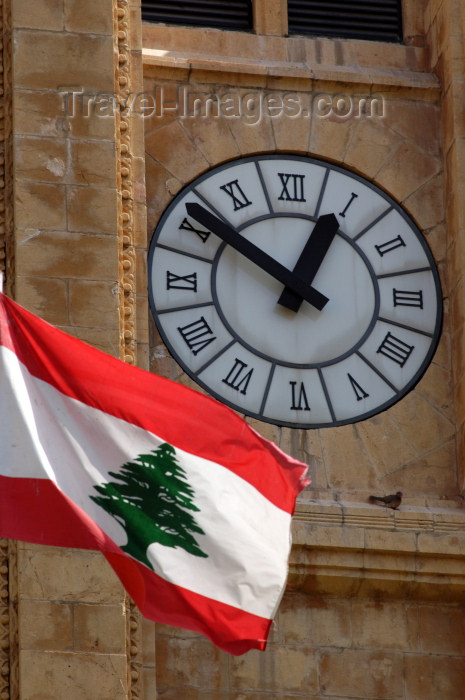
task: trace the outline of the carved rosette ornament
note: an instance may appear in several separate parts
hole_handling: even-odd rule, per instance
[[[131,52],[129,46],[131,16],[128,0],[116,0],[114,4],[115,50],[116,62],[115,79],[116,83],[115,88],[119,109],[116,115],[116,128],[118,207],[119,273],[120,345],[120,357],[127,363],[135,365],[137,361],[136,348],[136,259],[134,241],[134,182],[131,121],[134,117],[130,112],[128,97],[131,91]],[[142,683],[140,643],[140,613],[130,598],[126,595],[128,682],[128,692],[130,700],[142,700]]]

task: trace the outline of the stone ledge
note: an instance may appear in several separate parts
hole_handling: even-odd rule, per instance
[[[300,590],[311,593],[368,597],[372,596],[465,602],[465,510],[432,509],[428,510],[406,506],[397,511],[351,503],[318,503],[299,504],[293,523],[293,545],[290,562],[289,590]]]
[[[306,502],[298,501],[293,521],[300,522],[351,527],[360,527],[400,531],[404,530],[422,532],[465,532],[465,508],[456,507],[431,507],[425,506],[403,505],[397,510],[392,510],[382,506],[353,502],[316,500]]]
[[[184,79],[188,76],[209,82],[220,81],[226,72],[230,81],[234,75],[243,82],[245,76],[252,85],[267,86],[277,80],[306,81],[306,90],[311,86],[308,81],[331,82],[343,82],[349,85],[359,85],[373,89],[388,88],[407,88],[430,92],[438,97],[440,86],[438,77],[429,71],[427,50],[423,48],[378,42],[343,40],[325,38],[258,36],[252,34],[202,29],[170,27],[146,24],[143,28],[143,61],[145,74],[174,78],[173,72]]]
[[[305,63],[294,63],[246,59],[239,57],[207,56],[170,51],[143,49],[144,76],[156,76],[160,70],[171,77],[173,71],[183,71],[194,79],[199,72],[199,78],[206,82],[216,82],[221,80],[221,74],[248,76],[254,86],[253,78],[258,78],[267,85],[270,79],[282,79],[306,81],[308,89],[308,81],[315,81],[327,83],[343,82],[349,85],[368,86],[372,89],[393,88],[406,88],[432,92],[439,94],[440,87],[437,77],[429,73],[420,73],[409,71],[352,69],[348,67],[334,66],[317,66],[311,67]]]

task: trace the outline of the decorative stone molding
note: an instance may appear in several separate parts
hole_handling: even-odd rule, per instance
[[[12,234],[12,181],[11,144],[12,109],[11,96],[11,43],[10,0],[0,0],[0,207],[0,272],[5,273],[10,295],[13,291],[13,275],[10,274],[13,267],[12,242],[9,238]],[[0,539],[0,700],[15,700],[19,697],[17,656],[14,652],[17,638],[17,621],[14,604],[14,587],[10,590],[16,571],[15,546],[6,539]]]
[[[12,231],[12,189],[13,185],[11,156],[12,120],[11,81],[11,34],[10,11],[10,0],[0,0],[0,135],[0,271],[5,273],[10,295],[13,291],[13,275],[8,273],[13,268],[12,241],[8,238]]]
[[[294,523],[300,522],[312,525],[323,525],[339,527],[362,527],[370,529],[380,529],[398,532],[410,531],[419,532],[429,532],[438,535],[442,533],[463,533],[465,526],[465,510],[458,505],[454,507],[450,506],[442,508],[437,507],[433,508],[403,505],[397,510],[393,510],[380,506],[373,506],[351,502],[343,502],[313,501],[311,502],[298,502],[294,518]]]
[[[130,8],[127,0],[117,0],[114,5],[115,17],[115,45],[116,65],[115,76],[116,80],[115,91],[120,108],[116,116],[117,179],[118,193],[118,218],[120,297],[120,356],[125,362],[135,365],[137,361],[136,352],[136,311],[135,306],[136,286],[136,265],[134,241],[134,183],[133,162],[131,146],[131,114],[127,107],[131,86],[131,53],[129,48],[130,24]]]
[[[17,542],[12,540],[8,540],[8,575],[9,597],[9,657],[9,681],[10,685],[9,692],[9,700],[20,700],[19,675],[19,635],[18,612],[18,567]]]
[[[5,539],[0,539],[0,700],[19,700],[18,632],[17,607],[17,566],[16,543]]]
[[[10,668],[10,650],[9,627],[9,596],[8,541],[3,538],[0,542],[0,700],[10,700],[9,686]]]
[[[142,646],[140,613],[130,597],[126,596],[127,644],[128,674],[128,682],[129,696],[130,700],[143,700],[142,671],[142,655],[141,650]]]
[[[5,22],[3,15],[3,3],[0,12],[1,34],[2,37],[0,47],[1,64],[0,77],[0,272],[5,272],[5,260],[6,256],[5,243],[5,231],[6,227],[5,216],[5,128],[5,94],[4,71]]]
[[[116,115],[117,184],[118,192],[119,286],[120,332],[120,358],[131,365],[137,365],[136,312],[136,258],[134,234],[134,178],[132,140],[132,116],[128,107],[128,97],[132,91],[131,68],[131,50],[129,45],[131,34],[131,14],[128,0],[117,0],[114,5],[115,49],[116,62],[115,69],[115,91],[120,109]],[[131,599],[126,596],[126,610],[127,628],[126,641],[128,688],[129,700],[142,700],[142,689],[140,623],[140,613]]]

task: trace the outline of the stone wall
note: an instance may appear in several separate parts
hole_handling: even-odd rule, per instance
[[[317,431],[297,431],[253,422],[255,428],[293,454],[310,463],[312,483],[299,500],[294,523],[290,578],[267,651],[232,660],[196,636],[158,625],[156,635],[157,687],[162,697],[217,700],[272,698],[346,698],[459,699],[463,680],[463,577],[461,560],[464,544],[461,476],[456,451],[460,451],[461,409],[457,402],[457,367],[464,348],[456,329],[463,315],[448,308],[462,268],[451,250],[451,238],[459,245],[460,235],[451,220],[451,200],[459,207],[457,175],[448,164],[447,146],[457,109],[444,96],[445,67],[454,55],[455,71],[463,70],[459,42],[450,42],[448,32],[459,35],[460,3],[451,1],[432,11],[430,2],[404,2],[405,45],[284,37],[283,2],[254,3],[257,37],[191,29],[143,26],[145,91],[157,97],[157,111],[146,118],[146,178],[149,237],[165,207],[182,187],[210,167],[240,156],[277,150],[311,155],[342,164],[378,184],[399,201],[425,234],[439,268],[444,296],[444,325],[440,345],[431,366],[414,390],[388,411],[360,424]],[[252,110],[213,116],[193,115],[187,107],[196,97],[235,95],[242,106],[251,98],[262,104],[271,96],[278,102],[289,93],[304,107],[299,118],[259,116]],[[151,369],[190,385],[152,326]],[[369,505],[367,496],[374,492],[390,493],[399,489],[404,492],[403,507],[395,514]],[[318,95],[330,96],[332,106],[342,97],[343,107],[329,116],[317,113]],[[442,25],[440,40],[430,27],[449,15],[449,30]],[[358,109],[364,98],[373,110]],[[431,45],[442,46],[440,61]]]
[[[464,106],[465,52],[463,39],[465,28],[465,9],[462,3],[449,1],[429,0],[425,17],[427,37],[431,52],[432,69],[440,76],[442,87],[442,113],[443,157],[445,176],[445,202],[447,218],[448,272],[450,283],[450,307],[453,331],[452,338],[452,360],[457,432],[458,468],[459,489],[463,495],[465,483],[464,460],[465,433],[464,374],[464,290],[463,241],[465,209],[463,199],[460,195],[464,186],[464,142],[465,129]]]
[[[445,300],[445,321],[440,345],[432,364],[416,389],[397,405],[373,419],[355,425],[317,431],[299,431],[258,424],[258,429],[290,452],[311,463],[312,484],[306,496],[323,500],[365,501],[373,490],[405,492],[405,504],[417,507],[458,502],[455,450],[455,419],[450,356],[446,226],[443,196],[444,186],[441,145],[441,107],[439,78],[429,71],[427,47],[263,36],[258,44],[255,36],[190,29],[144,26],[145,94],[158,97],[156,112],[146,117],[146,178],[149,236],[168,202],[182,186],[212,166],[242,155],[281,151],[308,154],[345,165],[381,186],[403,205],[425,235],[438,264]],[[274,117],[247,110],[248,101],[255,100],[259,106],[272,97],[280,104],[290,95],[302,109],[298,117],[289,117],[283,110]],[[194,113],[194,100],[206,100],[209,95],[237,98],[237,110],[218,116]],[[180,369],[155,336],[151,369],[174,378],[180,378]],[[319,97],[335,107],[332,114],[317,112]],[[346,105],[337,113],[337,99]]]
[[[229,659],[215,650],[207,642],[180,635],[164,628],[157,629],[157,647],[158,683],[163,697],[172,700],[182,697],[191,700],[269,700],[297,698],[305,699],[330,698],[341,700],[351,698],[402,699],[459,698],[464,679],[463,660],[464,648],[463,631],[464,615],[463,606],[406,601],[320,596],[299,593],[287,594],[282,603],[267,653],[250,652],[243,657]]]

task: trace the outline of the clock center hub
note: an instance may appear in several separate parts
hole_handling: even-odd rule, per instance
[[[322,363],[329,364],[350,351],[358,344],[372,324],[377,306],[377,301],[371,271],[363,258],[352,244],[338,233],[331,244],[311,285],[330,299],[320,312],[305,300],[295,313],[277,303],[283,289],[283,285],[229,246],[223,247],[216,261],[212,284],[224,320],[237,339],[247,338],[248,346],[254,351],[287,364],[310,365]],[[305,218],[284,216],[265,219],[242,229],[242,235],[291,271],[307,241],[315,224]]]

